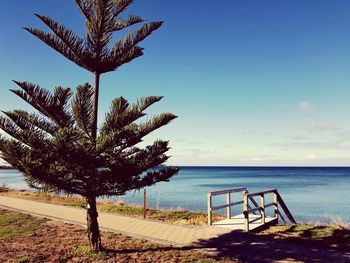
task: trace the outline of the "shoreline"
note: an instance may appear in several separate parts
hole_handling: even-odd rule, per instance
[[[162,222],[172,223],[182,225],[203,226],[207,226],[207,213],[202,211],[191,211],[181,207],[166,209],[159,209],[152,207],[147,207],[147,215],[146,219]],[[42,202],[46,203],[59,204],[69,206],[85,208],[86,204],[85,200],[79,196],[70,196],[51,193],[44,193],[33,190],[19,190],[13,189],[0,185],[0,195]],[[139,218],[143,218],[143,206],[127,203],[123,201],[99,199],[97,202],[99,211],[135,217]],[[308,221],[298,221],[298,225],[312,225],[321,226],[334,225],[349,229],[350,229],[350,222],[345,221],[339,216],[334,216],[328,215],[325,221],[316,220]],[[213,216],[213,222],[225,219],[225,215],[214,213]]]
[[[248,188],[250,192],[254,192],[272,188],[277,188],[297,221],[308,222],[328,222],[330,217],[340,217],[345,221],[350,223],[350,208],[345,200],[349,197],[350,177],[350,169],[346,168],[290,168],[244,168],[240,169],[228,167],[216,168],[198,167],[184,168],[170,182],[161,183],[154,187],[147,188],[147,206],[157,208],[168,209],[180,207],[194,212],[198,211],[207,212],[207,192],[243,186]],[[29,189],[22,174],[14,170],[0,170],[0,183],[7,184],[14,189]],[[138,206],[143,204],[143,196],[142,192],[129,192],[122,196],[114,196],[106,200],[115,200]],[[240,201],[241,197],[237,195],[232,197],[234,201]],[[214,202],[222,205],[221,199],[215,198]],[[345,197],[340,200],[337,195]],[[216,212],[224,214],[224,210]],[[235,210],[234,216],[240,211]],[[333,189],[337,189],[335,195]]]
[[[0,170],[17,170],[17,169],[11,166],[8,166],[0,165]]]

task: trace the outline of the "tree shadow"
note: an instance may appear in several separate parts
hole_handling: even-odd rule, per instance
[[[287,260],[291,261],[312,262],[350,262],[350,255],[349,246],[345,247],[335,248],[321,241],[317,242],[302,239],[295,237],[284,237],[282,238],[274,234],[264,235],[259,235],[252,233],[237,231],[232,231],[232,232],[207,240],[201,240],[193,244],[195,247],[204,248],[216,248],[216,255],[222,257],[226,257],[238,259],[244,262],[271,262]],[[328,238],[334,241],[340,234],[334,231],[334,236]],[[301,235],[310,236],[312,231],[312,230],[307,230]],[[287,229],[286,232],[292,232],[294,229]]]
[[[237,230],[206,240],[201,240],[184,247],[149,245],[145,243],[142,247],[130,248],[110,249],[106,248],[104,252],[110,255],[141,253],[155,253],[199,250],[209,252],[212,258],[226,258],[237,259],[243,262],[278,262],[282,261],[299,262],[350,262],[350,229],[333,228],[328,226],[316,226],[290,225],[275,229],[269,229],[265,232],[259,233],[246,232]]]
[[[105,252],[113,255],[121,253],[127,254],[153,252],[180,251],[187,251],[197,249],[207,251],[215,258],[224,257],[226,258],[237,259],[243,262],[275,262],[279,261],[314,262],[334,262],[341,263],[350,262],[350,258],[349,239],[343,238],[350,234],[350,230],[342,229],[334,229],[332,235],[323,237],[319,237],[319,240],[315,240],[315,234],[324,229],[324,226],[316,226],[303,229],[299,229],[293,225],[281,231],[270,234],[261,234],[249,233],[237,230],[206,240],[201,240],[185,247],[175,247],[171,246],[157,247],[148,247],[133,249],[106,249]],[[292,233],[297,233],[300,237],[291,236]]]
[[[323,225],[313,226],[304,226],[292,225],[282,231],[280,231],[272,236],[283,238],[283,234],[289,234],[293,233],[298,236],[288,236],[289,240],[293,240],[296,242],[310,244],[320,247],[340,250],[346,252],[350,252],[350,229],[340,228],[334,228],[327,226]]]

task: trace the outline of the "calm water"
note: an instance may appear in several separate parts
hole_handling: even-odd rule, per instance
[[[331,216],[339,216],[344,220],[350,223],[350,168],[322,168],[308,167],[304,168],[296,167],[182,167],[180,173],[168,182],[161,183],[147,189],[148,201],[149,206],[164,208],[172,208],[181,207],[196,211],[199,210],[206,211],[206,195],[208,191],[245,186],[248,187],[249,192],[273,188],[277,188],[296,219],[305,221],[326,220]],[[21,174],[14,170],[0,170],[0,184],[5,184],[11,187],[19,189],[28,189]],[[140,204],[143,202],[143,192],[132,192],[124,196],[116,197],[114,199],[125,201],[129,203]],[[223,204],[223,198],[217,197],[214,200],[214,205]],[[239,206],[233,208],[233,213],[237,213],[242,210]],[[240,199],[240,195],[234,195],[232,202]]]

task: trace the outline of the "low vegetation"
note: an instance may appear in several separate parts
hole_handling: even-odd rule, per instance
[[[318,224],[311,224],[289,225],[281,225],[273,226],[268,229],[264,231],[259,233],[259,235],[267,235],[272,236],[277,239],[285,239],[294,240],[298,242],[312,243],[314,245],[318,245],[324,247],[334,248],[345,251],[350,251],[350,228],[344,226],[331,223],[322,224],[316,223]]]
[[[85,233],[86,231],[83,227],[54,221],[41,219],[27,215],[0,209],[0,262],[22,263],[27,262],[121,262],[200,262],[204,263],[219,262],[234,262],[223,259],[213,257],[191,249],[184,249],[161,245],[145,240],[128,237],[124,235],[104,232],[101,236],[106,249],[105,251],[96,253],[91,251],[89,247],[89,243]]]
[[[207,214],[202,212],[193,212],[180,208],[176,209],[162,210],[147,208],[147,219],[172,223],[198,226],[207,224]],[[21,191],[10,189],[5,186],[0,186],[0,194],[3,195],[32,200],[79,207],[85,207],[86,203],[84,199],[76,196],[64,196],[53,194],[30,191]],[[133,205],[129,205],[122,202],[108,201],[101,200],[97,202],[98,211],[138,217],[143,217],[143,207]],[[214,222],[225,218],[218,214],[213,214]]]
[[[31,233],[39,228],[39,226],[46,220],[42,219],[39,219],[32,221],[30,215],[20,214],[10,214],[4,210],[0,210],[0,240],[9,239],[15,238],[15,237]]]

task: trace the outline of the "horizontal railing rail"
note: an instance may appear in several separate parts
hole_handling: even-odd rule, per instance
[[[214,191],[208,192],[212,195],[211,196],[221,195],[229,193],[232,193],[245,191],[248,189],[245,187],[238,187],[240,188],[236,188],[221,190]]]
[[[248,197],[252,197],[257,196],[264,194],[273,193],[277,191],[277,189],[267,189],[269,190],[261,191],[257,192],[247,193]]]
[[[247,211],[250,213],[252,213],[256,211],[260,211],[260,207],[254,207],[256,208],[251,208],[249,209],[248,207]]]
[[[265,208],[266,208],[276,205],[273,203],[268,203],[270,204],[265,204]]]
[[[211,209],[213,210],[217,210],[229,207],[229,206],[233,207],[232,206],[243,204],[243,201],[239,201],[235,202],[223,205],[217,206],[212,207]]]

